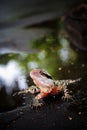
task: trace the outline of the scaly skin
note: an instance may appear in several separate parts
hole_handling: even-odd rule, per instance
[[[66,80],[54,80],[48,72],[47,74],[47,72],[40,69],[33,69],[32,71],[31,69],[30,76],[32,78],[35,85],[34,87],[34,85],[25,90],[22,91],[17,94],[27,93],[29,92],[33,94],[37,94],[34,100],[33,105],[34,106],[41,106],[42,104],[43,103],[39,103],[39,100],[44,98],[50,95],[56,95],[62,92],[65,94],[62,96],[62,99],[67,99],[67,100],[72,98],[73,97],[69,94],[68,90],[67,85],[80,81],[80,78],[75,80],[70,80],[72,79]]]
[[[34,98],[36,99],[40,100],[38,99],[43,99],[43,98],[48,96],[51,95],[55,95],[61,93],[59,92],[64,92],[63,98],[66,99],[71,98],[71,96],[68,91],[67,86],[68,85],[74,83],[78,81],[80,81],[80,79],[72,80],[68,79],[70,80],[56,80],[52,79],[51,75],[49,74],[45,71],[38,69],[34,69],[30,72],[30,76],[33,80],[35,84],[39,89],[39,94],[36,94],[38,95]],[[30,89],[29,91],[32,93],[32,92]]]

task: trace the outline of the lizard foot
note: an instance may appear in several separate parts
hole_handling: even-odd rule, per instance
[[[37,108],[42,106],[43,105],[43,101],[42,100],[38,100],[34,98],[31,104],[32,109],[33,108]]]
[[[68,93],[63,96],[62,97],[63,100],[66,101],[64,100],[68,101],[72,100],[73,102],[73,97],[69,94]]]

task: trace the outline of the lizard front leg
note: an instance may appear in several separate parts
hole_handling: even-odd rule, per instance
[[[27,89],[25,89],[19,92],[14,93],[13,96],[20,95],[21,94],[25,94],[31,92],[29,93],[35,94],[40,92],[39,88],[36,86],[33,85],[31,86]]]

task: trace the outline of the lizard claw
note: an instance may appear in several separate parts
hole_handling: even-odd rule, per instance
[[[31,105],[32,108],[37,108],[42,106],[43,105],[43,101],[42,103],[41,101],[34,98]]]
[[[62,96],[62,98],[65,102],[66,99],[66,101],[73,100],[73,97],[69,94],[64,94],[66,95]]]

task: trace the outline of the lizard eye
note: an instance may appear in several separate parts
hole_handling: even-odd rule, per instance
[[[50,79],[52,79],[52,76],[50,74],[43,70],[40,71],[41,75],[42,75]]]

